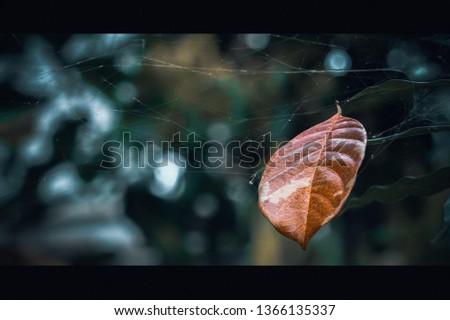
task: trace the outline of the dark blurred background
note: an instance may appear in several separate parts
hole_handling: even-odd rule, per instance
[[[297,243],[280,235],[260,213],[257,204],[257,186],[264,163],[248,163],[246,168],[237,166],[244,155],[225,153],[234,168],[180,167],[175,158],[200,156],[188,142],[171,151],[144,144],[149,140],[157,145],[178,133],[184,138],[193,132],[200,141],[216,140],[225,145],[231,141],[262,142],[269,132],[274,141],[286,141],[335,113],[334,100],[340,100],[344,115],[360,120],[366,128],[369,138],[385,137],[417,127],[450,125],[449,49],[450,35],[408,36],[343,34],[297,35],[247,34],[123,34],[46,34],[42,35],[2,34],[0,41],[0,264],[31,265],[103,264],[118,265],[384,265],[443,264],[450,263],[450,241],[447,237],[433,241],[444,226],[444,205],[450,194],[448,187],[426,197],[411,196],[389,203],[375,202],[346,211],[319,231],[304,252]],[[358,198],[372,185],[389,185],[405,176],[420,176],[450,166],[450,132],[441,131],[369,146],[352,195]],[[134,143],[122,145],[122,151],[131,153],[130,167],[105,168],[100,165],[107,155],[101,152],[106,141],[122,141],[124,132],[130,133]],[[140,157],[150,151],[167,160],[167,165],[159,168],[139,167]],[[266,159],[270,156],[264,147],[257,152]],[[371,87],[378,89],[368,94],[355,96]]]

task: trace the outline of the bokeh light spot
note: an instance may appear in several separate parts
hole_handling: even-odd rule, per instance
[[[352,65],[352,61],[350,57],[347,52],[341,49],[332,49],[325,58],[324,65],[326,70],[332,70],[333,74],[341,76],[347,74],[347,70],[351,69]]]
[[[267,34],[247,34],[244,36],[244,40],[249,47],[256,50],[261,50],[266,48],[269,43],[271,37]]]

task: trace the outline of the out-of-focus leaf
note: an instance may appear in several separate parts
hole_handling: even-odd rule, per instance
[[[445,237],[448,236],[448,232],[450,225],[450,196],[445,203],[444,206],[444,222],[445,224],[443,228],[431,241],[431,243],[435,243],[441,240]]]
[[[450,167],[444,167],[430,174],[416,177],[408,176],[403,177],[391,185],[385,186],[371,186],[361,197],[355,198],[350,198],[344,206],[342,212],[349,209],[363,206],[375,201],[386,203],[393,202],[401,200],[410,195],[417,196],[428,196],[450,187]]]
[[[396,79],[386,81],[379,85],[371,86],[363,90],[346,101],[346,103],[354,102],[363,98],[368,98],[374,95],[384,94],[382,95],[398,94],[398,91],[403,90],[409,90],[421,88],[429,87],[450,86],[450,80],[443,79],[427,82],[419,82],[407,80]]]
[[[436,34],[438,35],[434,35],[430,38],[427,40],[432,41],[438,43],[442,45],[450,46],[450,34]]]
[[[438,126],[429,126],[412,128],[402,132],[392,135],[384,137],[379,138],[367,139],[367,145],[374,145],[381,144],[394,141],[400,139],[415,136],[437,132],[446,131],[450,131],[450,125],[442,125]]]

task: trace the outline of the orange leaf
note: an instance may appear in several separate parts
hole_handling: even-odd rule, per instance
[[[354,185],[356,179],[356,175],[364,157],[367,139],[365,130],[361,123],[354,119],[342,116],[340,107],[337,103],[338,113],[331,118],[301,133],[275,152],[267,164],[258,188],[259,198],[259,207],[263,214],[282,235],[297,241],[305,250],[308,243],[315,233],[324,225],[336,217]]]

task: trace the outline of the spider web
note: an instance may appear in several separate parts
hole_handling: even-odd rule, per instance
[[[422,39],[369,35],[286,35],[268,34],[114,35],[50,36],[4,35],[4,52],[0,57],[0,82],[4,89],[0,102],[2,124],[0,200],[4,211],[2,243],[8,245],[12,242],[26,252],[43,248],[59,261],[72,261],[90,253],[103,254],[114,252],[114,263],[155,264],[172,262],[165,254],[172,242],[183,242],[184,249],[192,259],[189,263],[212,263],[207,254],[217,249],[221,258],[213,263],[248,263],[243,252],[229,247],[248,243],[250,230],[243,230],[237,238],[232,232],[250,222],[248,211],[255,207],[256,181],[271,151],[264,144],[268,135],[279,144],[335,113],[335,100],[340,101],[345,115],[353,116],[365,125],[370,138],[388,136],[419,125],[448,124],[450,91],[444,87],[419,88],[397,96],[372,95],[352,104],[348,100],[365,89],[393,79],[404,79],[416,83],[448,78],[447,62],[448,52],[445,37]],[[169,223],[158,224],[158,229],[140,226],[147,220],[141,206],[133,208],[132,198],[136,193],[168,206],[181,203],[189,207],[194,220],[225,219],[224,198],[231,203],[234,219],[217,240],[219,249],[210,248],[213,231],[198,224],[173,229]],[[180,147],[190,147],[187,138],[190,134],[203,143],[214,140],[225,146],[232,141],[253,146],[259,158],[250,161],[245,151],[237,154],[225,149],[224,156],[232,166],[204,167],[181,167],[177,161],[203,155],[204,149],[184,154]],[[115,150],[130,155],[129,165],[103,169],[100,162],[112,154],[104,150],[107,141],[124,142],[124,131],[132,138]],[[369,149],[361,174],[395,142],[389,142]],[[207,186],[192,193],[192,179],[209,179],[214,184],[223,184],[223,190],[209,191]],[[156,153],[159,158],[168,160],[168,165],[162,168],[141,167],[146,155]],[[162,141],[170,141],[177,132],[183,141],[170,153],[160,146]],[[370,118],[370,110],[388,109],[377,122]],[[44,222],[34,229],[35,212],[45,212]],[[435,135],[435,144],[443,143],[443,136]],[[175,214],[167,220],[180,218]],[[154,221],[165,221],[157,216]]]

